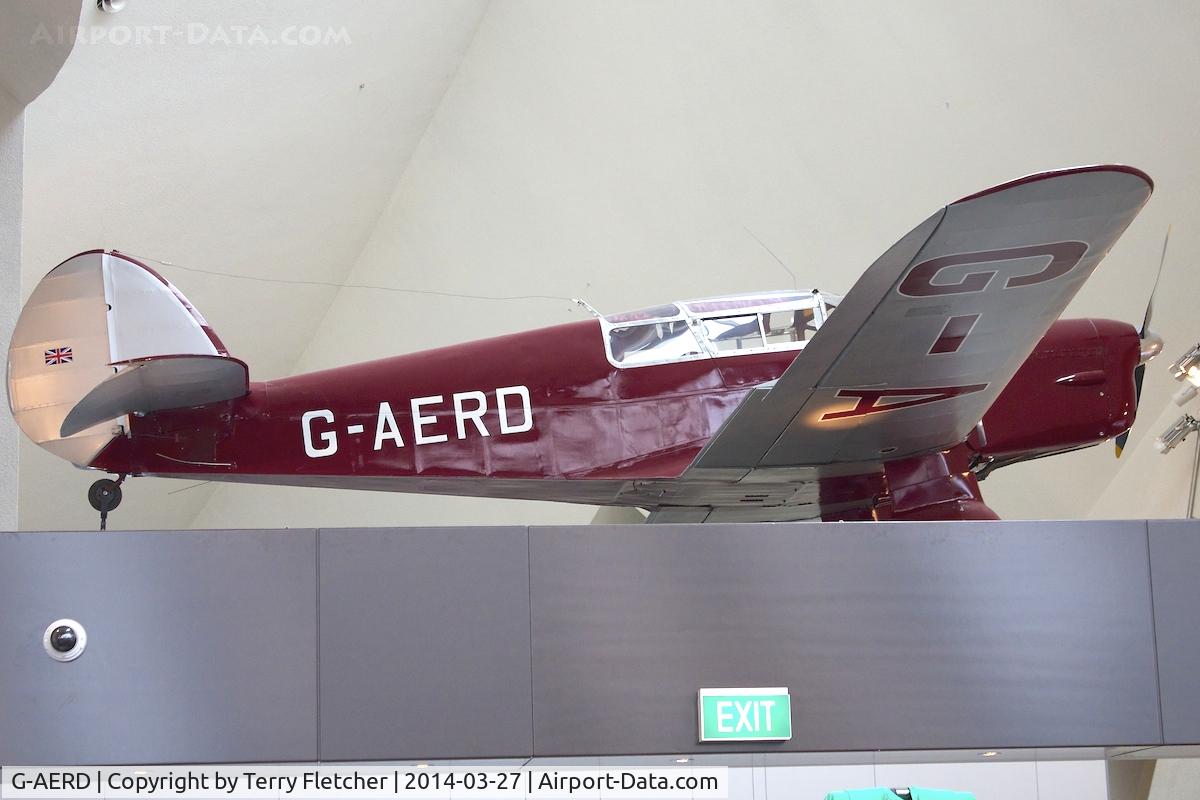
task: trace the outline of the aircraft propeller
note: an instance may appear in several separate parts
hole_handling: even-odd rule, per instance
[[[1171,230],[1170,224],[1164,238],[1159,264],[1154,284],[1148,301],[1139,335],[1142,342],[1140,360],[1134,371],[1135,395],[1135,413],[1140,401],[1144,377],[1147,363],[1160,352],[1163,346],[1162,338],[1149,328],[1153,310],[1154,300],[1165,262]],[[1128,430],[1116,437],[1114,441],[1116,458],[1120,458],[1129,436]]]

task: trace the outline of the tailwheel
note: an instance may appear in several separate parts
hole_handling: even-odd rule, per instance
[[[122,499],[121,483],[125,480],[125,475],[120,475],[117,480],[101,479],[94,482],[88,490],[88,499],[91,506],[100,513],[100,531],[106,530],[107,514],[118,507]]]

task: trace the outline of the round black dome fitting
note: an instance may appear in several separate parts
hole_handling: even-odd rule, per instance
[[[45,630],[42,640],[43,647],[46,653],[51,659],[61,662],[70,662],[82,655],[87,644],[87,633],[83,625],[74,619],[63,618],[51,622]]]
[[[75,630],[69,626],[65,625],[60,625],[52,630],[50,634],[50,643],[54,650],[61,653],[68,653],[76,647],[78,640]]]

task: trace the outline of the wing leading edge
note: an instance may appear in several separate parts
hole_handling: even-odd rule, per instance
[[[962,199],[936,212],[888,250],[867,271],[779,380],[752,391],[692,464],[685,477],[737,479],[755,470],[772,468],[870,465],[950,447],[963,441],[1150,196],[1154,185],[1146,174],[1127,166],[1078,167],[1030,176]]]

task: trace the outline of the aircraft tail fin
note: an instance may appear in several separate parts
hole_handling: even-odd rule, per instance
[[[176,288],[148,266],[117,252],[96,250],[78,254],[54,268],[38,284],[20,314],[8,352],[7,388],[10,408],[22,432],[45,449],[80,466],[87,466],[102,448],[128,428],[125,414],[197,405],[240,396],[248,387],[244,364],[232,358],[206,321]]]

